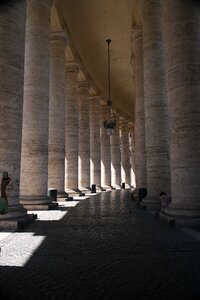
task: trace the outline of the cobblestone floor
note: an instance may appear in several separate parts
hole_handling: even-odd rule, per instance
[[[110,192],[106,192],[81,201],[74,201],[69,203],[70,207],[60,206],[58,210],[38,213],[39,218],[23,230],[6,236],[0,241],[1,250],[0,261],[0,298],[8,300],[40,299],[47,300],[90,300],[131,299],[135,300],[144,299],[172,299],[187,300],[200,299],[200,242],[188,235],[160,221],[144,210],[138,208],[131,198],[130,190],[117,190]]]

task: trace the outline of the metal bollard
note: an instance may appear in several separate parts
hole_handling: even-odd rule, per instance
[[[56,203],[57,199],[57,189],[48,189],[48,196],[53,200],[51,201],[55,201]]]

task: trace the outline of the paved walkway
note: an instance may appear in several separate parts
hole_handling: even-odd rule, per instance
[[[35,299],[50,300],[88,300],[131,299],[135,300],[144,299],[170,299],[189,300],[200,299],[200,242],[192,237],[160,221],[144,210],[137,207],[130,197],[130,190],[117,190],[96,195],[88,199],[63,203],[58,210],[38,213],[39,219],[30,224],[27,228],[20,232],[15,232],[6,236],[0,241],[0,245],[2,249],[0,257],[0,299],[13,300]]]

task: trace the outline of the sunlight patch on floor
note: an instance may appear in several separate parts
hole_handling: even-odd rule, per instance
[[[67,211],[53,210],[48,210],[46,211],[29,211],[30,214],[30,212],[36,214],[37,214],[37,219],[34,221],[57,221],[62,219],[67,213]]]
[[[1,242],[0,262],[0,266],[10,266],[23,267],[33,255],[34,253],[42,243],[44,241],[45,237],[46,236],[38,236],[31,232],[26,233],[18,232],[14,232],[11,237],[5,238],[3,242]],[[18,242],[16,248],[16,237]]]

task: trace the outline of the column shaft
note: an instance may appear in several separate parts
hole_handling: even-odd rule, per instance
[[[89,189],[90,185],[90,135],[89,114],[89,85],[87,81],[83,81],[79,83],[79,137],[79,186],[80,190]]]
[[[104,103],[102,103],[100,107],[101,111],[100,114],[100,118],[101,138],[101,186],[103,187],[107,187],[107,188],[111,186],[111,155],[110,140],[110,136],[108,135],[107,134],[105,129],[103,125],[104,120],[105,121],[107,109],[107,105]]]
[[[116,127],[112,135],[111,136],[111,177],[111,183],[113,187],[117,187],[121,186],[121,160],[120,145],[119,126],[119,115],[118,117],[115,113],[116,125]]]
[[[99,187],[101,186],[101,158],[100,137],[100,100],[98,96],[92,96],[94,97],[90,97],[90,175],[91,173],[90,181],[91,185],[94,184]]]
[[[50,12],[51,0],[46,0],[42,1],[38,0],[33,1],[31,0],[27,2],[26,31],[25,58],[24,83],[24,96],[23,119],[22,144],[21,182],[20,187],[21,199],[21,203],[25,205],[29,208],[45,207],[51,202],[47,195],[48,173],[48,122],[49,100],[49,80],[50,62],[49,58],[50,40]]]
[[[56,188],[58,196],[64,196],[65,194],[64,180],[65,170],[65,103],[66,92],[65,81],[65,52],[66,38],[64,32],[54,32],[51,37],[50,60],[50,88],[49,111],[49,130],[48,163],[48,188]]]
[[[166,61],[168,84],[168,99],[169,113],[170,135],[170,149],[171,171],[172,197],[172,201],[170,208],[166,209],[166,213],[177,216],[200,217],[200,191],[199,187],[200,169],[200,92],[199,84],[200,64],[200,29],[199,25],[200,15],[200,4],[196,1],[183,1],[175,0],[173,1],[167,1],[163,3],[164,15],[164,32],[166,51]]]
[[[68,192],[78,192],[78,73],[79,69],[77,63],[66,63],[66,99],[65,130],[65,187]]]
[[[145,134],[145,129],[144,106],[144,92],[143,69],[143,32],[141,26],[133,27],[133,41],[134,45],[133,46],[134,50],[135,62],[135,117],[135,163],[136,183],[136,187],[138,192],[139,200],[141,200],[146,194],[146,157]]]
[[[26,216],[26,210],[19,203],[19,186],[20,172],[21,150],[22,126],[23,89],[24,63],[25,23],[25,1],[21,0],[19,1],[10,1],[0,4],[0,67],[0,103],[1,107],[0,114],[0,136],[1,140],[0,147],[0,181],[3,176],[3,172],[7,172],[11,180],[6,190],[9,208],[8,213],[4,215],[0,215],[0,219],[7,219]]]
[[[130,155],[131,157],[130,156],[131,172],[131,186],[135,188],[136,184],[135,171],[135,136],[134,125],[131,123],[129,123],[129,131],[131,140],[130,143],[130,153],[131,151]]]
[[[160,207],[160,201],[159,196],[160,192],[166,192],[169,196],[170,192],[170,177],[169,158],[168,135],[168,122],[167,99],[166,95],[163,46],[162,17],[161,0],[144,0],[143,5],[143,14],[144,18],[143,27],[143,38],[144,60],[144,88],[145,110],[145,127],[146,149],[147,191],[146,204],[150,207]]]
[[[126,184],[127,187],[130,187],[130,162],[129,143],[129,137],[128,122],[124,119],[120,121],[121,140],[121,176],[122,182]]]

